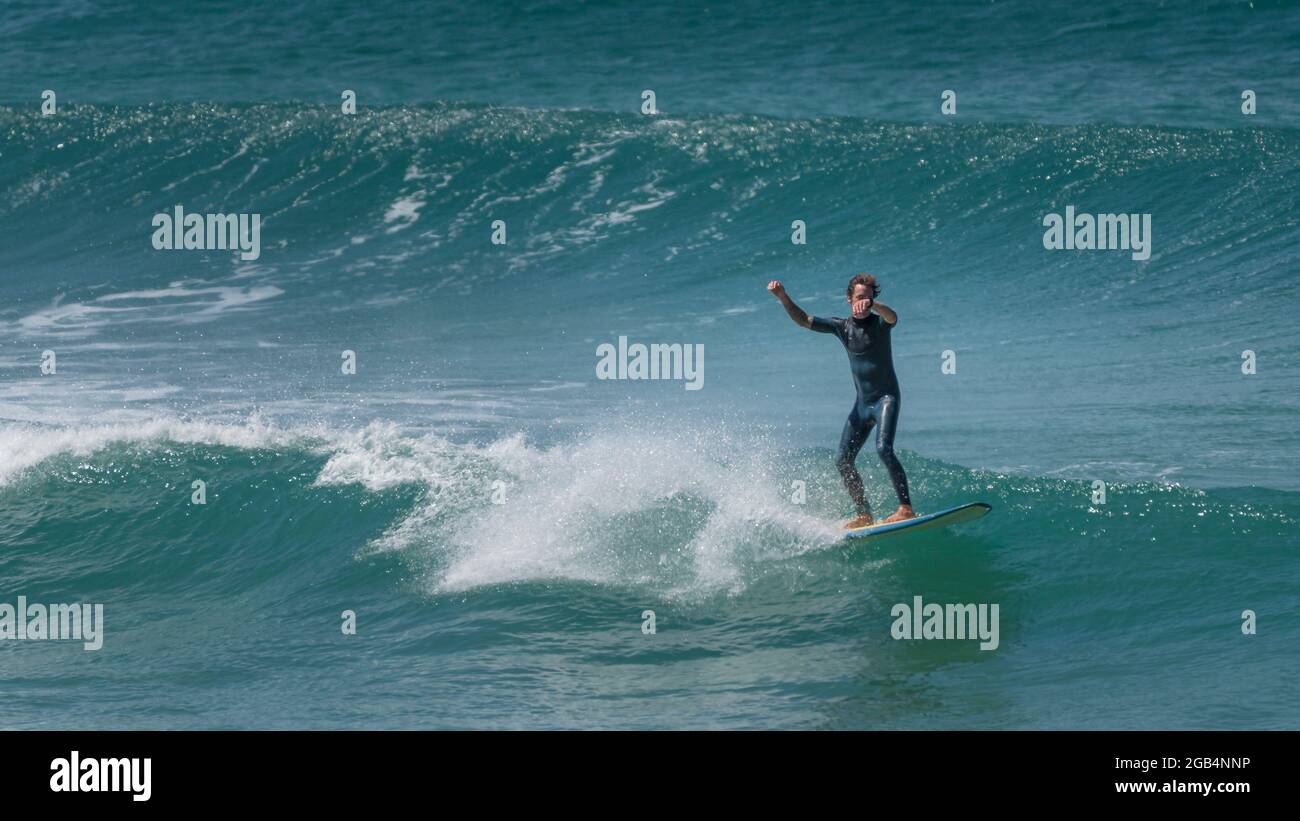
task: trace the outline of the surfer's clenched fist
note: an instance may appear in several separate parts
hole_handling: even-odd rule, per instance
[[[783,285],[779,280],[771,280],[767,288],[781,303],[792,320],[801,326],[806,328],[810,327],[810,320],[808,315],[794,303],[787,294]]]

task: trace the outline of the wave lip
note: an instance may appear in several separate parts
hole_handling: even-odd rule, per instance
[[[9,484],[25,472],[55,457],[64,455],[87,457],[119,444],[152,443],[163,445],[174,443],[217,445],[251,450],[308,442],[321,435],[321,428],[310,432],[280,429],[253,415],[245,424],[235,424],[155,417],[149,420],[96,425],[49,426],[36,423],[0,423],[0,487]]]

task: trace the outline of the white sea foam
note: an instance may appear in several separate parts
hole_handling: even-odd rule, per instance
[[[358,553],[399,552],[428,570],[428,590],[433,593],[462,591],[488,585],[559,580],[654,586],[664,596],[743,590],[751,563],[791,557],[833,542],[834,526],[791,502],[788,485],[775,471],[776,454],[750,438],[741,442],[720,431],[610,430],[552,447],[537,447],[518,434],[485,445],[454,443],[434,433],[408,431],[391,422],[377,422],[356,430],[331,430],[323,426],[279,427],[255,416],[241,424],[161,419],[146,422],[62,427],[0,422],[0,485],[52,456],[67,453],[86,456],[117,442],[201,443],[255,449],[294,446],[327,455],[314,483],[320,486],[359,485],[376,494],[407,484],[425,489],[417,504]]]
[[[384,216],[384,222],[392,225],[385,231],[391,234],[409,227],[419,219],[419,211],[426,205],[424,189],[400,198],[393,202]]]
[[[254,416],[242,425],[160,418],[139,422],[122,422],[99,425],[55,426],[6,422],[0,424],[0,486],[8,483],[22,472],[50,458],[65,453],[85,457],[116,443],[149,441],[214,444],[248,449],[274,447],[294,442],[310,441],[312,435],[308,431],[280,429],[266,423],[261,417]]]
[[[131,291],[109,294],[81,302],[62,303],[61,297],[54,300],[49,307],[24,316],[15,323],[0,324],[0,329],[16,335],[21,334],[37,336],[82,337],[91,335],[104,326],[133,322],[200,322],[213,319],[225,312],[243,309],[250,305],[279,296],[284,291],[273,285],[189,287],[184,283],[172,283],[168,288]]]
[[[431,592],[459,591],[487,585],[563,579],[614,584],[655,583],[665,594],[743,589],[747,562],[791,556],[830,543],[834,533],[829,524],[792,504],[768,457],[749,441],[738,448],[723,435],[694,432],[658,435],[641,430],[601,432],[582,440],[548,448],[533,447],[517,434],[485,446],[455,445],[434,435],[404,436],[390,426],[373,426],[333,442],[334,452],[317,480],[323,484],[357,483],[376,491],[412,481],[430,488],[425,502],[371,543],[370,551],[412,551],[429,559]]]
[[[725,433],[605,431],[579,442],[540,451],[515,438],[500,441],[483,452],[510,479],[504,505],[485,505],[454,524],[451,560],[435,584],[438,589],[463,589],[486,584],[555,578],[624,583],[671,580],[672,592],[743,588],[746,562],[794,554],[828,543],[828,524],[791,504],[768,456],[752,440],[735,443]]]

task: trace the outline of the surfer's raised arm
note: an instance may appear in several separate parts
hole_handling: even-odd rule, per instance
[[[780,281],[774,280],[768,283],[767,288],[782,304],[790,318],[797,324],[805,328],[811,328],[811,320],[807,313],[797,306],[788,295]]]

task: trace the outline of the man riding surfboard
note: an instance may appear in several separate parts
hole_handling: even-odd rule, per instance
[[[851,307],[851,318],[826,318],[811,316],[798,307],[787,294],[780,281],[773,280],[767,286],[796,324],[820,333],[834,334],[846,348],[857,395],[856,400],[843,429],[837,453],[836,464],[845,486],[855,505],[857,516],[844,524],[845,529],[865,527],[875,523],[865,496],[862,480],[854,464],[857,455],[872,429],[876,427],[876,452],[888,471],[899,501],[899,508],[883,521],[889,523],[913,518],[906,475],[892,448],[900,406],[900,392],[892,360],[890,334],[899,319],[894,311],[875,299],[881,290],[873,275],[857,274],[848,283],[846,297]]]

